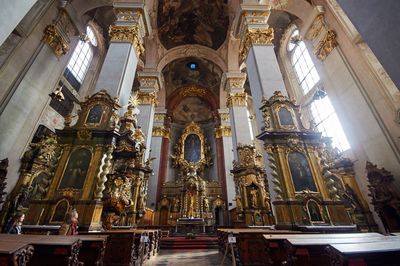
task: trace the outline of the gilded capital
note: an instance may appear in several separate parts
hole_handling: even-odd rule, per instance
[[[232,136],[231,127],[227,126],[222,126],[220,127],[215,129],[215,137],[218,138],[226,137],[230,137]]]
[[[138,96],[138,100],[140,105],[152,105],[156,106],[158,104],[157,100],[157,96],[156,92],[140,92],[139,90]]]
[[[111,39],[112,42],[127,42],[131,43],[134,47],[137,55],[139,56],[143,54],[145,50],[143,43],[143,39],[140,33],[140,30],[138,26],[129,26],[111,25],[109,29],[109,35]]]
[[[247,93],[243,92],[238,92],[240,93],[233,93],[229,94],[227,101],[227,107],[240,106],[247,106]]]
[[[240,57],[242,61],[246,58],[251,46],[256,45],[273,45],[274,36],[274,32],[273,28],[247,28],[244,36],[242,42],[240,50]]]
[[[152,136],[155,137],[161,137],[170,139],[171,133],[170,129],[162,126],[155,126],[153,127]]]
[[[334,48],[338,46],[338,43],[336,39],[336,33],[332,30],[328,30],[323,38],[319,43],[317,47],[314,50],[315,55],[322,61],[325,60],[328,55],[332,52]]]
[[[54,24],[50,24],[45,28],[44,33],[42,40],[50,46],[57,57],[58,58],[64,55],[68,52],[70,48],[69,43],[64,40]]]

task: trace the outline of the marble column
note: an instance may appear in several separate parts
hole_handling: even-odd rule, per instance
[[[29,68],[20,76],[20,80],[8,102],[0,116],[0,158],[4,158],[8,157],[9,161],[7,184],[7,193],[16,183],[19,175],[20,159],[31,140],[39,124],[39,120],[50,100],[49,94],[54,88],[68,60],[68,56],[64,56],[70,51],[70,46],[75,43],[78,32],[74,30],[74,25],[66,11],[61,7],[55,20],[50,24],[44,27],[42,41],[29,62]]]
[[[266,6],[248,9],[242,6],[242,11],[237,28],[237,35],[241,38],[240,53],[240,59],[246,63],[248,77],[252,96],[254,100],[254,110],[256,114],[257,123],[259,128],[259,132],[262,132],[263,122],[263,118],[260,110],[263,98],[269,99],[273,95],[274,91],[281,91],[285,96],[287,94],[282,75],[274,49],[273,41],[274,37],[274,30],[268,26],[267,22],[270,12]]]
[[[154,175],[151,176],[149,180],[148,195],[148,201],[150,208],[155,209],[160,199],[161,185],[165,182],[167,162],[168,162],[168,150],[170,135],[170,131],[168,127],[165,123],[166,117],[166,109],[157,109],[154,118],[154,125],[152,131],[151,147],[150,158],[154,158],[152,165]]]
[[[144,52],[143,37],[149,34],[151,29],[147,20],[147,10],[143,4],[122,2],[114,2],[114,8],[117,19],[109,29],[110,43],[96,86],[95,92],[105,89],[112,97],[118,97],[120,105],[124,107],[121,111],[121,116],[125,111],[130,97],[139,58]]]
[[[230,120],[232,129],[232,136],[234,155],[234,159],[238,160],[236,151],[239,144],[248,145],[253,144],[253,135],[252,130],[250,126],[249,119],[249,113],[247,107],[247,95],[244,91],[244,84],[247,76],[243,73],[224,73],[222,80],[222,85],[228,94],[227,102],[227,106],[229,109]]]
[[[236,202],[234,201],[235,195],[235,186],[232,174],[230,172],[233,167],[232,163],[234,158],[232,138],[232,132],[230,123],[229,110],[228,108],[222,108],[218,110],[220,118],[220,126],[216,128],[215,133],[217,152],[217,160],[219,180],[223,189],[227,203],[228,210],[236,207]],[[232,205],[228,206],[230,202]]]
[[[157,102],[157,93],[159,90],[161,84],[160,75],[158,72],[138,72],[138,77],[140,84],[138,95],[139,104],[138,108],[140,112],[138,116],[138,124],[145,136],[146,149],[145,156],[145,160],[149,157],[152,135],[155,109]]]

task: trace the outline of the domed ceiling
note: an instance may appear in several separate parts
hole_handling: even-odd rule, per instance
[[[218,49],[222,45],[225,40],[229,23],[228,8],[225,0],[160,0],[158,6],[158,12],[157,21],[159,38],[166,49],[170,49],[176,46],[188,44],[200,44],[214,49]]]
[[[184,58],[178,59],[165,66],[162,72],[165,81],[165,85],[167,92],[167,97],[175,90],[184,86],[191,85],[197,85],[208,89],[214,92],[215,95],[219,95],[219,88],[222,75],[222,71],[217,65],[212,62],[201,58],[188,57]]]

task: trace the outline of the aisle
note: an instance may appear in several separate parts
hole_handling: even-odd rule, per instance
[[[223,256],[216,250],[160,250],[157,256],[153,258],[144,265],[149,266],[208,266],[217,266],[221,263]],[[224,265],[226,266],[231,265],[231,261],[228,259],[226,259]]]

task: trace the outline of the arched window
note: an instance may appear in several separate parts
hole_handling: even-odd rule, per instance
[[[310,110],[318,130],[322,132],[323,136],[332,137],[332,145],[342,151],[349,149],[350,146],[344,132],[336,113],[327,94],[323,91],[320,77],[317,71],[305,44],[300,38],[298,30],[294,30],[292,34],[287,48],[290,56],[291,63],[296,73],[298,82],[302,91],[302,94],[311,99]],[[310,91],[314,91],[315,93],[311,95],[307,95]]]
[[[93,52],[92,47],[97,45],[97,41],[93,32],[89,25],[86,29],[86,36],[80,39],[69,61],[66,69],[64,75],[71,85],[78,91],[84,79],[93,57]]]

